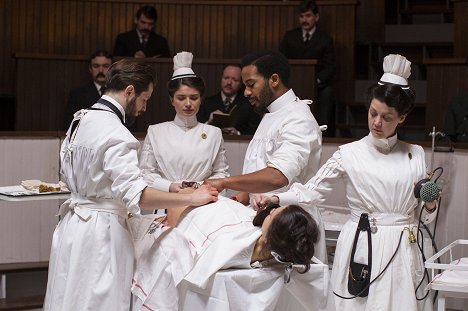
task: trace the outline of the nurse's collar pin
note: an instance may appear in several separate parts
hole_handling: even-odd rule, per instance
[[[202,139],[206,139],[207,138],[207,134],[206,133],[202,133],[201,136]]]

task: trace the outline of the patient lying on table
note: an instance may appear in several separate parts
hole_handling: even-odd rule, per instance
[[[169,209],[167,219],[155,218],[142,238],[137,240],[137,267],[133,282],[132,291],[137,298],[134,302],[134,309],[151,309],[178,310],[178,293],[176,287],[183,280],[200,288],[205,288],[211,276],[219,270],[230,268],[251,268],[251,264],[258,266],[265,262],[285,262],[282,268],[296,264],[301,266],[296,272],[305,273],[310,269],[310,263],[314,253],[314,244],[318,239],[318,230],[317,225],[310,215],[299,206],[270,206],[258,213],[239,203],[220,196],[220,201],[197,208],[187,208]]]

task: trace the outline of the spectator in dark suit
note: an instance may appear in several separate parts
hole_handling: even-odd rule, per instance
[[[320,125],[328,124],[328,130],[323,133],[324,136],[334,136],[335,116],[336,102],[333,95],[332,88],[332,82],[335,72],[336,64],[333,43],[333,39],[327,34],[321,31],[317,25],[320,17],[318,7],[314,1],[308,0],[301,2],[298,9],[300,27],[287,31],[282,39],[279,49],[281,53],[289,59],[317,59],[316,72],[317,101],[313,104],[318,106],[315,110],[315,117]]]
[[[115,42],[114,52],[114,56],[139,57],[137,58],[148,57],[171,57],[167,40],[163,36],[159,35],[154,32],[154,26],[157,20],[157,12],[155,7],[151,6],[142,6],[137,12],[134,22],[135,26],[133,30],[118,35]]]
[[[452,141],[457,142],[468,142],[468,92],[466,92],[453,98],[451,102],[448,110],[446,115],[444,127],[444,132]]]
[[[197,116],[198,121],[204,123],[213,124],[213,114],[228,114],[232,115],[233,125],[222,128],[223,133],[234,135],[253,135],[255,132],[261,120],[261,115],[257,113],[244,95],[241,89],[241,69],[239,65],[230,64],[224,68],[221,80],[221,90],[220,92],[205,99],[202,103]]]
[[[87,84],[73,90],[69,93],[68,102],[65,110],[64,121],[64,125],[63,129],[67,129],[73,119],[73,115],[77,110],[88,108],[97,102],[101,96],[105,82],[105,77],[112,62],[112,55],[108,52],[104,50],[98,50],[91,55],[89,63],[89,70],[92,80]]]

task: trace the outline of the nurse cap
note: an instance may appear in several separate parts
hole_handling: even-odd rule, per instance
[[[174,56],[173,60],[174,64],[174,72],[172,77],[171,80],[179,79],[187,77],[196,77],[195,73],[194,72],[191,68],[193,58],[193,54],[190,52],[183,51],[178,53]]]
[[[385,57],[383,63],[383,69],[384,73],[378,83],[381,85],[388,83],[394,84],[399,86],[403,89],[409,89],[408,80],[411,73],[411,62],[407,60],[404,56],[397,54],[390,54]]]

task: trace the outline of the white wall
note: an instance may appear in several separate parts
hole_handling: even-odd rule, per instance
[[[52,234],[57,221],[56,214],[60,203],[57,199],[50,201],[18,202],[8,202],[0,201],[0,263],[38,261],[48,260],[50,249]],[[15,185],[26,179],[39,179],[49,182],[57,182],[59,169],[59,148],[60,142],[58,138],[16,138],[10,139],[0,138],[0,186]],[[440,249],[456,239],[468,239],[468,150],[457,150],[453,153],[434,153],[434,167],[441,166],[445,169],[443,176],[439,181],[443,186],[443,194],[442,207],[437,229],[437,243]],[[242,170],[243,158],[249,141],[226,141],[225,145],[232,175],[240,174]],[[339,184],[324,204],[339,207],[346,206],[344,186]],[[338,149],[338,144],[324,144],[322,154],[322,164]],[[454,252],[455,258],[468,257],[468,249],[459,249]],[[426,163],[430,166],[431,154],[430,149],[426,149]]]
[[[48,261],[49,257],[52,234],[57,222],[56,216],[59,204],[58,200],[46,201],[18,202],[0,201],[0,263],[21,262]],[[18,185],[22,180],[31,179],[38,179],[48,182],[57,182],[59,167],[59,138],[41,139],[34,139],[0,139],[0,186]]]

